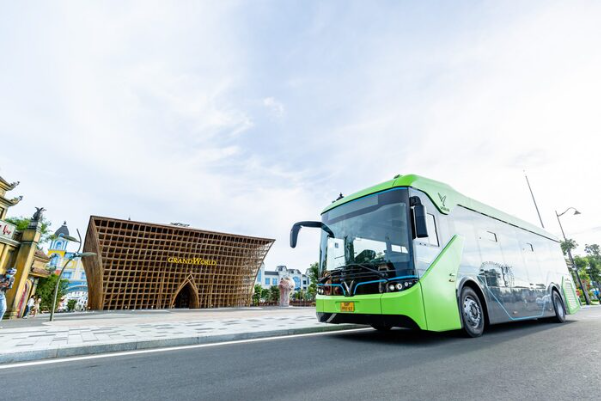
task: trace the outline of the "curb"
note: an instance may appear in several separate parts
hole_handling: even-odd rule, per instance
[[[279,336],[340,331],[344,330],[365,328],[367,326],[351,324],[342,324],[322,327],[311,327],[292,329],[273,330],[265,331],[201,336],[197,337],[173,338],[110,343],[94,345],[80,345],[76,346],[8,353],[0,354],[0,364],[14,363],[30,361],[80,356],[149,349],[214,343],[230,341],[253,339],[268,338]]]

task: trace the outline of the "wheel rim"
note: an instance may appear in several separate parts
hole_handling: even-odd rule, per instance
[[[482,320],[482,314],[480,306],[476,300],[472,296],[467,296],[464,300],[463,307],[464,315],[469,326],[473,328],[477,328],[480,327]]]
[[[554,297],[556,307],[558,313],[561,318],[564,318],[565,314],[565,312],[563,304],[560,299],[558,295],[555,295],[555,299]]]

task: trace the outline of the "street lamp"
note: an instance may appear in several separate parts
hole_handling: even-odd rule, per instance
[[[91,256],[95,256],[97,253],[90,252],[86,252],[80,253],[81,245],[81,236],[79,230],[77,230],[79,240],[73,237],[67,235],[61,234],[58,236],[67,240],[79,243],[79,246],[77,252],[71,254],[69,258],[65,263],[62,268],[57,279],[54,292],[53,302],[51,308],[50,316],[49,321],[53,321],[54,315],[57,299],[60,282],[62,275],[68,264],[72,261],[77,258]]]
[[[577,278],[581,289],[584,295],[585,300],[587,305],[591,305],[591,300],[590,302],[589,296],[585,288],[579,275],[579,273],[574,261],[570,247],[566,249]],[[561,224],[560,217],[566,213],[570,210],[574,211],[573,215],[578,215],[581,213],[573,207],[569,207],[563,212],[559,214],[555,211],[560,228],[565,242],[567,241],[567,239],[563,228]]]

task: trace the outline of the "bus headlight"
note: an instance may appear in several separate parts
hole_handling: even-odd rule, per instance
[[[411,287],[417,283],[417,280],[407,280],[409,281],[399,282],[392,282],[388,283],[386,287],[387,291],[392,292],[402,291],[407,289]]]

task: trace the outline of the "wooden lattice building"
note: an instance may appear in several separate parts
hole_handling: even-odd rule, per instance
[[[200,308],[248,306],[251,301],[255,277],[274,240],[270,239],[207,231],[174,225],[164,225],[92,216],[89,222],[83,250],[96,253],[96,257],[85,257],[83,262],[88,284],[88,304],[91,309],[98,310],[171,308],[178,307]]]

